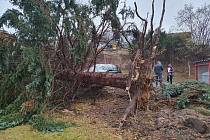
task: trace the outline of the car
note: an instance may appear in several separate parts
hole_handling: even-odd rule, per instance
[[[121,71],[119,67],[113,64],[96,64],[95,67],[95,72],[102,72],[117,73],[121,73]],[[89,71],[87,72],[93,72],[94,70],[94,66],[91,66],[90,69],[85,71],[85,72]]]

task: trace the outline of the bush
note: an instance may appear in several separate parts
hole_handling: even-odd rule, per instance
[[[192,80],[188,80],[174,85],[168,84],[170,85],[165,85],[163,88],[163,93],[166,98],[170,98],[179,96],[177,99],[177,107],[180,108],[185,108],[192,103],[192,99],[195,101],[210,102],[210,87],[208,84],[201,82]]]
[[[177,103],[177,108],[180,109],[187,108],[185,107],[189,106],[190,102],[187,96],[183,95],[179,97],[178,96]]]
[[[165,85],[163,89],[163,93],[165,97],[169,98],[178,96],[179,94],[180,96],[183,91],[183,89],[180,85],[176,85],[170,84],[169,85]]]

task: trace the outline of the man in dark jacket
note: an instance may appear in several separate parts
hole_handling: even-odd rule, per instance
[[[158,82],[159,82],[161,87],[162,83],[162,77],[163,67],[160,61],[157,61],[157,64],[155,64],[154,69],[156,80],[155,78],[156,84],[156,88],[158,86]]]

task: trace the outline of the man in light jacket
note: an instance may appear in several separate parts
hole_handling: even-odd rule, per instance
[[[172,83],[172,82],[174,74],[174,70],[171,64],[168,64],[167,71],[167,83],[168,81],[171,85]]]

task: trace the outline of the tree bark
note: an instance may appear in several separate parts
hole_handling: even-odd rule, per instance
[[[72,79],[78,78],[78,79],[82,84],[86,86],[89,85],[95,84],[103,86],[110,86],[119,88],[124,89],[126,88],[126,86],[128,75],[123,74],[119,73],[105,73],[87,72],[79,72],[75,73],[70,70],[65,70],[55,75],[55,79],[63,80],[67,80],[68,81]]]

